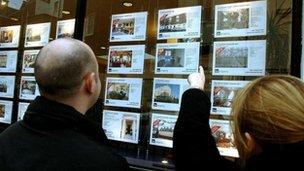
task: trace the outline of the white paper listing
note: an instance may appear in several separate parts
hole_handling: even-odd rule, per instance
[[[108,74],[141,74],[143,73],[144,65],[145,49],[145,45],[127,45],[123,46],[110,46],[109,50],[108,61]]]
[[[0,48],[17,48],[19,46],[20,30],[21,26],[19,25],[14,26],[0,27]]]
[[[111,26],[110,38],[110,42],[127,41],[144,41],[146,38],[147,17],[148,13],[146,12],[140,12],[136,13],[118,14],[112,15]]]
[[[138,143],[139,131],[140,115],[139,113],[135,113],[116,111],[105,110],[103,111],[103,115],[102,128],[103,128],[108,139],[132,143]]]
[[[76,19],[70,19],[66,20],[62,20],[57,22],[56,36],[57,40],[59,38],[72,37],[74,36],[75,20]]]
[[[249,36],[253,36],[266,35],[267,15],[267,1],[254,1],[252,2],[233,3],[229,4],[217,5],[215,7],[215,21],[214,34],[216,38],[223,37],[232,37]]]
[[[12,115],[12,111],[13,103],[12,101],[0,100],[0,123],[4,123],[9,124],[11,123]]]
[[[0,73],[12,73],[16,72],[17,61],[18,55],[18,51],[14,51],[16,50],[12,51],[0,51]]]
[[[18,115],[17,119],[18,121],[23,119],[23,117],[30,103],[20,102],[19,101],[18,108]]]
[[[20,92],[19,97],[20,99],[31,100],[35,99],[36,96],[40,95],[38,86],[35,80],[35,77],[33,76],[22,76],[21,79],[20,88]]]
[[[161,44],[157,44],[156,56],[155,69],[155,73],[158,74],[185,74],[187,75],[198,71],[199,60],[200,44],[199,42],[196,42],[192,43],[177,43]]]
[[[187,90],[190,86],[186,79],[182,79],[162,78],[154,78],[153,90],[152,105],[152,109],[160,110],[173,111],[179,111],[181,102],[181,99],[183,92]]]
[[[215,140],[217,148],[222,156],[235,157],[239,157],[239,155],[235,145],[234,139],[231,128],[230,123],[228,120],[222,120],[210,119],[209,125],[210,123],[211,132]]]
[[[158,15],[158,39],[184,38],[197,38],[201,36],[201,17],[202,7],[200,6],[195,6],[193,7],[185,7],[181,8],[167,9],[159,10]]]
[[[49,43],[50,31],[51,24],[49,21],[48,23],[44,23],[34,24],[27,25],[26,29],[25,46],[26,47],[31,47],[44,46]]]
[[[213,75],[224,75],[245,76],[261,76],[265,75],[266,55],[266,40],[253,40],[251,41],[232,41],[214,42],[213,55]]]
[[[14,96],[15,84],[15,76],[0,76],[0,97],[11,98],[15,97]]]
[[[231,105],[236,94],[239,91],[249,83],[249,81],[228,81],[218,80],[214,80],[212,81],[211,90],[211,114],[228,115],[230,115],[231,109]]]
[[[34,73],[34,66],[36,59],[37,56],[40,50],[25,50],[23,55],[22,68],[22,72],[25,73]]]
[[[108,77],[106,83],[105,104],[107,106],[126,107],[135,108],[139,108],[141,107],[141,103],[142,83],[142,79],[140,78],[120,78]]]
[[[175,115],[168,115],[156,113],[152,113],[151,123],[150,134],[150,144],[153,145],[171,148],[173,147],[173,134],[175,125],[177,120],[177,116]]]

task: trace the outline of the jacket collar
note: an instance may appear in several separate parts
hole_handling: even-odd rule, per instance
[[[64,104],[53,101],[39,95],[29,106],[24,116],[23,122],[21,122],[22,125],[36,131],[41,132],[47,132],[55,130],[71,129],[89,137],[93,140],[102,143],[107,143],[107,138],[104,132],[101,127],[101,124],[87,117],[87,114],[83,115],[72,107]],[[93,114],[97,115],[100,113],[95,113]]]
[[[26,112],[25,111],[24,122],[32,127],[36,127],[40,129],[61,129],[67,127],[72,127],[83,121],[85,118],[85,116],[76,110],[72,107],[55,101],[50,100],[42,96],[38,96],[29,106]]]

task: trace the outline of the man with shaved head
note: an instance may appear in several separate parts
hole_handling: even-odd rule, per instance
[[[101,128],[92,123],[85,114],[91,108],[98,98],[101,86],[98,74],[98,65],[93,51],[84,42],[68,38],[53,41],[41,49],[37,57],[35,64],[35,76],[41,95],[36,98],[29,106],[24,116],[24,119],[12,125],[3,132],[0,136],[0,170],[48,170],[52,171],[57,170],[127,170],[128,166],[126,160],[111,151],[103,143]]]

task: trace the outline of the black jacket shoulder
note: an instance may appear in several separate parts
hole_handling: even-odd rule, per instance
[[[100,127],[93,123],[83,115],[79,113],[71,107],[48,100],[44,98],[40,97],[30,104],[23,120],[12,125],[0,134],[0,170],[6,170],[19,171],[23,170],[27,171],[44,170],[42,171],[65,170],[122,170],[128,170],[128,164],[125,159],[111,150],[105,143],[103,137],[97,136],[102,132]]]

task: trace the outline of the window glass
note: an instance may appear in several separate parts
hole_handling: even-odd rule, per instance
[[[104,100],[106,113],[102,125],[113,146],[126,156],[133,157],[155,162],[162,166],[172,166],[172,140],[174,124],[178,114],[181,95],[189,86],[186,79],[190,73],[197,72],[200,65],[204,67],[206,78],[205,91],[210,96],[212,104],[211,117],[214,128],[222,124],[222,131],[226,132],[226,138],[231,138],[227,123],[229,119],[231,103],[236,92],[244,86],[251,80],[265,75],[281,73],[290,74],[291,35],[292,11],[291,6],[292,0],[262,0],[258,1],[242,0],[161,0],[151,1],[137,0],[128,2],[117,0],[108,1],[102,0],[98,1],[88,0],[84,30],[84,41],[91,46],[97,57],[100,69],[100,76],[103,84],[100,98]],[[221,151],[221,144],[217,143],[222,155],[237,157],[237,151]],[[136,127],[138,120],[137,114],[127,114],[122,112],[140,113],[140,124]],[[136,134],[136,138],[132,138],[132,144],[128,139]],[[217,138],[220,134],[215,131],[213,135]],[[165,159],[169,164],[161,163]],[[138,140],[138,143],[134,143],[134,139]],[[120,121],[115,123],[115,119]]]
[[[0,123],[9,124],[17,121],[17,117],[18,113],[22,113],[26,110],[27,106],[25,105],[35,98],[39,94],[38,87],[34,78],[34,64],[36,56],[41,48],[49,42],[57,38],[69,36],[73,38],[76,8],[76,1],[72,0],[39,0],[15,1],[1,0],[0,9],[0,92],[0,107],[2,112],[0,112]],[[21,115],[18,120],[22,119]],[[8,126],[4,124],[4,128]],[[0,126],[2,129],[2,124]]]

